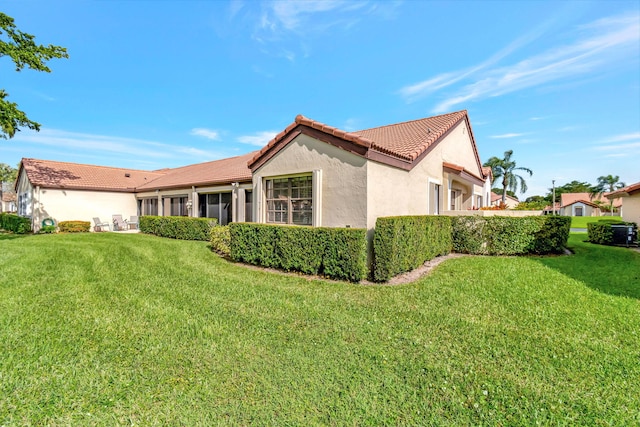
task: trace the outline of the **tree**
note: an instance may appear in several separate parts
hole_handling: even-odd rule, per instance
[[[6,33],[6,37],[0,38],[0,57],[9,56],[13,61],[19,73],[25,66],[36,71],[51,72],[45,63],[51,58],[69,58],[66,49],[62,47],[51,45],[36,45],[34,36],[23,32],[17,29],[14,23],[14,19],[0,11],[0,36]],[[29,119],[25,113],[18,108],[17,104],[7,100],[8,94],[5,90],[0,89],[0,138],[9,139],[13,137],[20,127],[25,127],[39,131],[40,124]]]
[[[0,182],[13,182],[16,180],[17,176],[18,170],[5,163],[0,163]]]
[[[597,178],[597,183],[592,189],[590,193],[592,199],[593,198],[599,196],[606,192],[612,192],[618,189],[625,187],[626,185],[625,183],[620,181],[618,176],[606,175],[608,176],[601,176]],[[613,199],[610,202],[610,212],[613,213]]]
[[[516,162],[512,160],[513,150],[509,150],[504,152],[504,158],[492,157],[482,166],[491,167],[494,178],[494,183],[501,178],[502,188],[502,202],[506,204],[506,198],[507,190],[510,190],[514,192],[520,187],[520,192],[523,193],[527,191],[527,185],[525,179],[515,173],[515,171],[522,171],[527,172],[530,176],[534,173],[530,169],[523,167],[517,167]]]

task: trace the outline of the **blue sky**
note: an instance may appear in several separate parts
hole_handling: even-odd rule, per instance
[[[483,162],[512,148],[517,164],[532,169],[527,196],[546,193],[555,178],[557,186],[576,179],[594,184],[598,176],[612,174],[629,184],[640,181],[640,5],[639,1],[506,1],[492,2],[470,1],[308,1],[304,2],[240,1],[26,1],[2,1],[0,10],[14,18],[19,29],[35,35],[39,43],[66,46],[70,59],[50,61],[51,74],[27,70],[17,73],[8,57],[1,58],[1,85],[29,116],[43,125],[39,133],[23,130],[10,140],[0,140],[0,161],[14,165],[23,157],[146,169],[173,167],[242,154],[258,149],[293,121],[297,113],[348,131],[363,129],[467,109]]]

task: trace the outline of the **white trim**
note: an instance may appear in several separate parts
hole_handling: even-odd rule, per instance
[[[316,227],[322,226],[322,169],[317,169],[312,172],[312,225]]]

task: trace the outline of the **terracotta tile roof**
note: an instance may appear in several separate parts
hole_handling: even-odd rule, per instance
[[[499,200],[502,200],[502,195],[491,192],[491,202],[495,202]],[[519,200],[507,194],[506,197],[506,198],[519,203]]]
[[[358,131],[354,132],[372,141],[372,148],[378,151],[407,160],[414,160],[433,143],[434,143],[455,125],[467,115],[466,110],[452,113],[411,121]]]
[[[412,163],[442,138],[461,121],[466,118],[478,166],[481,169],[479,157],[467,115],[467,110],[442,115],[352,132],[347,132],[310,119],[300,115],[296,116],[295,121],[282,131],[255,155],[249,162],[249,167],[253,168],[264,163],[265,159],[273,156],[277,151],[284,147],[277,145],[291,133],[302,127],[310,128],[339,139],[346,141],[364,149],[362,156],[368,158],[374,158],[384,162],[384,157],[374,155],[376,153],[408,163]]]
[[[130,169],[43,160],[24,158],[22,160],[19,173],[25,172],[33,186],[38,186],[46,188],[62,188],[105,191],[133,192],[135,188],[163,175],[160,173]]]
[[[2,199],[1,197],[2,202],[10,202],[15,201],[17,200],[16,193],[13,191],[2,191],[1,196],[2,194]]]
[[[140,191],[168,188],[182,188],[186,187],[218,184],[248,181],[252,180],[251,170],[248,168],[247,163],[257,152],[252,152],[244,155],[171,169],[165,170],[163,175],[150,182],[143,184],[136,189]]]
[[[604,196],[608,198],[614,197],[614,198],[627,195],[633,195],[640,192],[640,182],[639,182],[632,184],[625,187],[621,189],[609,193],[605,193]]]

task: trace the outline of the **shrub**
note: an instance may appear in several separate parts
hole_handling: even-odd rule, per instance
[[[176,217],[170,216],[166,217],[162,216],[143,216],[139,218],[139,228],[141,232],[162,237],[186,240],[197,240],[206,241],[210,240],[210,229],[217,224],[217,219],[212,218]]]
[[[210,234],[210,241],[212,250],[219,254],[223,256],[230,256],[230,234],[228,226],[215,226],[211,227]]]
[[[229,225],[231,258],[237,261],[268,267],[279,268],[289,271],[298,271],[309,274],[320,274],[331,278],[358,282],[366,276],[366,233],[365,229],[285,226],[245,223],[233,223]]]
[[[377,218],[373,241],[373,267],[372,276],[375,281],[385,281],[396,275],[416,268],[425,262],[438,256],[450,253],[452,248],[451,218],[444,216],[399,216]]]
[[[562,253],[569,236],[571,217],[553,216],[501,217],[459,216],[461,217],[452,217],[452,236],[454,252],[487,255],[512,255]]]
[[[596,222],[587,223],[588,240],[592,243],[606,245],[612,245],[615,243],[614,235],[615,233],[613,225],[629,225],[633,226],[634,234],[637,238],[637,224],[632,222],[626,222],[618,220],[606,219],[608,220],[600,220]]]
[[[83,232],[89,232],[91,225],[89,221],[61,221],[58,225],[60,232],[72,233]],[[56,227],[54,226],[42,226],[45,227]]]
[[[0,213],[0,230],[9,231],[18,234],[23,234],[27,233],[31,231],[31,220],[14,214],[4,213]]]
[[[51,234],[56,232],[57,228],[55,225],[49,225],[45,226],[42,226],[38,232],[38,234]]]

